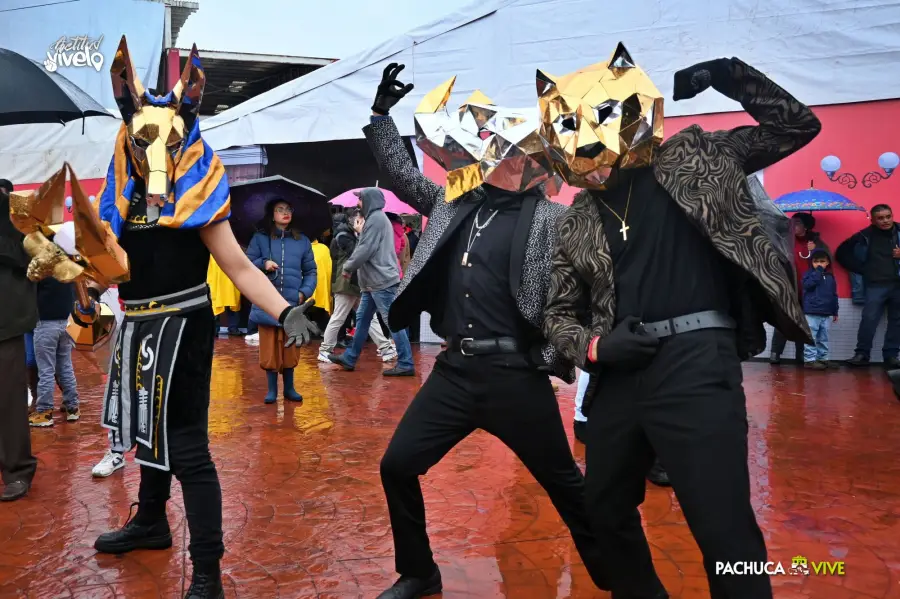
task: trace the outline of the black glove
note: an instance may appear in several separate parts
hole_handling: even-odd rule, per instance
[[[715,60],[699,63],[685,69],[678,71],[674,74],[674,86],[673,99],[677,101],[692,98],[712,86],[719,90],[727,89],[731,78],[731,59],[722,58]]]
[[[372,107],[372,111],[383,116],[388,115],[390,109],[414,88],[414,84],[409,84],[405,85],[397,80],[397,76],[405,67],[405,65],[395,63],[391,63],[384,69],[382,80],[378,87],[375,99]]]
[[[605,337],[600,339],[596,351],[596,359],[592,364],[611,370],[632,370],[646,365],[655,355],[658,348],[659,340],[638,330],[641,321],[638,317],[628,316]],[[592,362],[588,361],[586,367]]]
[[[315,300],[311,298],[299,306],[288,308],[283,312],[279,320],[284,329],[286,340],[285,347],[289,347],[292,345],[299,347],[310,342],[313,336],[321,334],[321,332],[317,325],[311,321],[305,314],[307,310],[315,304]]]

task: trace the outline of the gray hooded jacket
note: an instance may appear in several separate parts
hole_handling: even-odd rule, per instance
[[[350,273],[357,272],[359,284],[362,291],[380,291],[400,283],[400,273],[397,255],[395,251],[392,225],[383,211],[385,200],[381,191],[376,188],[366,188],[360,192],[360,196],[365,223],[353,253],[344,263],[343,272]]]

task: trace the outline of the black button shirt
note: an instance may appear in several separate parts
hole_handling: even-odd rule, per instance
[[[678,206],[668,193],[656,180],[650,168],[623,171],[623,178],[614,189],[602,192],[601,196],[609,208],[597,201],[613,261],[617,306],[616,323],[628,316],[637,316],[645,322],[654,322],[707,310],[717,310],[728,313],[730,307],[725,260]],[[623,240],[621,221],[613,212],[626,219],[628,240]],[[629,188],[631,188],[631,201],[625,216]]]
[[[520,213],[521,196],[487,187],[489,199],[469,214],[454,232],[443,253],[445,262],[443,270],[447,274],[446,295],[441,321],[436,323],[435,330],[440,330],[449,338],[490,339],[500,337],[522,338],[526,328],[510,289],[510,262],[512,241]],[[473,229],[477,217],[478,225],[484,226],[494,210],[498,211],[489,224],[480,231]],[[470,235],[473,242],[467,253]]]

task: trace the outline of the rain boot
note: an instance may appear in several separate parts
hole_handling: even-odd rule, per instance
[[[265,404],[271,404],[277,402],[278,386],[278,373],[273,370],[267,370],[266,373],[267,376],[268,390],[264,400]]]
[[[303,400],[302,396],[294,389],[294,369],[283,369],[284,395],[286,400],[297,402],[302,402]]]

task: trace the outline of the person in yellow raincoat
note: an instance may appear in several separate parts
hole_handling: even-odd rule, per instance
[[[330,231],[326,231],[311,243],[317,268],[317,283],[313,298],[315,302],[314,307],[309,310],[309,318],[320,325],[320,329],[324,330],[332,310],[332,282],[333,266],[329,246],[322,241],[330,236]]]
[[[235,336],[240,335],[240,331],[238,327],[241,304],[241,296],[239,291],[218,265],[212,257],[210,257],[207,278],[207,282],[209,286],[214,315],[218,318],[222,313],[227,311],[228,333]]]

